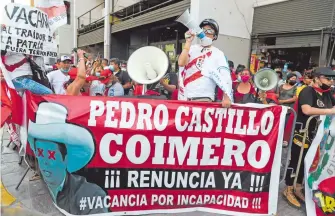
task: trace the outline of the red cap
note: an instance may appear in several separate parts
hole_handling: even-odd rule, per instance
[[[69,75],[71,80],[74,80],[77,76],[78,69],[77,68],[73,68],[68,72],[68,76]],[[86,81],[100,80],[99,79],[99,78],[95,76],[88,76],[87,78],[86,76]]]
[[[74,80],[76,78],[77,74],[77,68],[73,68],[68,72],[68,76],[69,75],[71,80]]]
[[[110,70],[108,69],[104,69],[106,70],[101,71],[99,79],[101,83],[106,84],[108,83],[112,74]]]

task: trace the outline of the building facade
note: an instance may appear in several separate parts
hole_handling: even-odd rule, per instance
[[[238,64],[238,63],[247,65],[249,60],[253,10],[254,2],[241,0],[225,0],[225,7],[220,6],[217,0],[208,0],[204,1],[198,0],[172,0],[168,1],[156,0],[151,0],[147,1],[140,1],[118,10],[116,7],[111,9],[111,51],[112,57],[116,56],[122,59],[126,59],[137,49],[144,46],[151,45],[162,48],[168,55],[174,64],[176,60],[177,56],[182,50],[184,39],[184,34],[188,29],[181,24],[174,21],[175,19],[190,7],[192,16],[197,23],[206,18],[213,18],[220,24],[220,34],[218,39],[215,43],[216,46],[224,51],[228,58]],[[95,47],[95,52],[103,53],[104,29],[104,24],[102,20],[98,22],[84,25],[82,29],[79,28],[78,41],[78,47],[86,48]]]
[[[294,70],[302,71],[312,65],[328,66],[332,63],[333,57],[334,32],[335,22],[334,18],[335,4],[335,0],[288,0],[279,2],[275,4],[261,5],[256,6],[254,12],[252,36],[252,53],[253,59],[261,59],[263,66],[271,67],[282,67],[286,63],[294,65]]]
[[[317,2],[332,2],[333,0],[312,1],[312,0],[238,0],[225,0],[223,7],[222,1],[211,0],[109,0],[111,4],[110,13],[111,36],[110,57],[118,57],[127,61],[132,52],[141,47],[151,45],[156,46],[164,50],[168,55],[173,63],[175,63],[178,55],[181,53],[184,41],[184,34],[187,28],[174,20],[190,7],[193,19],[198,23],[205,18],[213,18],[220,24],[219,39],[213,44],[223,50],[229,60],[234,61],[235,65],[240,64],[249,65],[251,51],[256,54],[266,46],[273,46],[263,42],[267,36],[276,33],[286,34],[282,29],[283,24],[287,29],[296,28],[285,23],[293,19],[285,14],[293,14],[297,12],[283,12],[287,6],[281,10],[272,8],[281,8],[281,5],[292,4],[291,2],[298,5],[300,1],[308,1],[317,3],[311,3],[310,10],[320,7]],[[87,50],[93,53],[102,55],[104,47],[104,0],[83,0],[81,1],[76,1],[75,8],[77,32],[77,41],[73,40],[73,32],[62,30],[59,31],[60,44],[60,54],[65,50],[70,51],[69,47],[76,46]],[[326,12],[330,11],[332,4],[325,4],[327,8]],[[283,42],[279,36],[276,46]],[[286,37],[286,43],[291,44],[290,38]],[[271,10],[278,14],[274,15]]]

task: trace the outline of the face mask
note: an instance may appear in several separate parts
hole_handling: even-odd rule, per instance
[[[115,70],[114,66],[112,65],[110,65],[109,68],[113,73]]]
[[[100,72],[96,72],[96,76],[99,77],[100,77]]]
[[[250,78],[250,76],[248,75],[242,75],[241,77],[241,81],[244,83],[248,82]]]
[[[320,87],[322,90],[328,90],[332,87],[323,83],[322,84]]]
[[[204,48],[205,47],[212,45],[213,42],[212,39],[208,38],[210,37],[205,36],[205,37],[201,39],[201,44]]]
[[[62,71],[60,72],[67,73],[70,71],[70,68],[66,69],[62,69],[64,68],[60,69]]]
[[[296,84],[296,81],[292,81],[294,80],[290,81],[289,80],[289,85],[293,86],[294,85]]]

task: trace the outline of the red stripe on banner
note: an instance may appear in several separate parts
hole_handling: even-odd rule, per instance
[[[18,125],[22,126],[23,122],[23,117],[24,119],[23,112],[24,111],[23,106],[24,106],[22,97],[18,94],[16,90],[14,89],[9,88],[10,95],[12,104],[12,117],[11,122]]]
[[[2,128],[7,121],[8,121],[11,114],[11,108],[7,106],[1,106],[1,110],[0,123],[0,127]]]
[[[130,211],[143,211],[144,215],[148,210],[171,209],[175,209],[174,213],[178,213],[178,209],[189,208],[202,207],[215,210],[228,211],[235,212],[237,216],[239,213],[268,214],[268,205],[269,193],[262,192],[253,194],[249,193],[231,190],[230,191],[212,190],[193,191],[187,190],[165,190],[155,189],[153,190],[112,190],[108,191],[111,202],[110,210],[113,212]],[[186,204],[186,201],[188,201],[193,204]]]
[[[7,71],[12,72],[16,69],[20,67],[27,62],[27,60],[25,56],[23,59],[16,63],[12,65],[9,65],[5,64],[6,60],[6,57],[3,55],[1,55],[1,58],[4,65]]]
[[[3,126],[9,118],[11,114],[12,107],[10,99],[8,96],[7,91],[8,91],[8,87],[5,81],[1,81],[1,111],[0,122],[0,126],[3,127]]]

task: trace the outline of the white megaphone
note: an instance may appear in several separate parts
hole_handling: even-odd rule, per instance
[[[169,65],[169,60],[166,54],[160,49],[156,47],[152,46],[147,46],[138,49],[131,55],[128,61],[127,67],[129,75],[133,81],[143,85],[152,84],[157,82],[164,77],[168,69]]]
[[[176,19],[176,21],[181,23],[189,29],[194,31],[197,37],[201,40],[201,44],[204,46],[208,46],[212,44],[213,43],[212,39],[208,38],[203,31],[193,20],[190,13],[189,9],[187,9],[183,14]]]
[[[278,76],[276,72],[274,70],[270,69],[261,69],[256,73],[254,77],[254,81],[256,88],[260,90],[265,92],[273,89],[277,86],[278,82]]]

